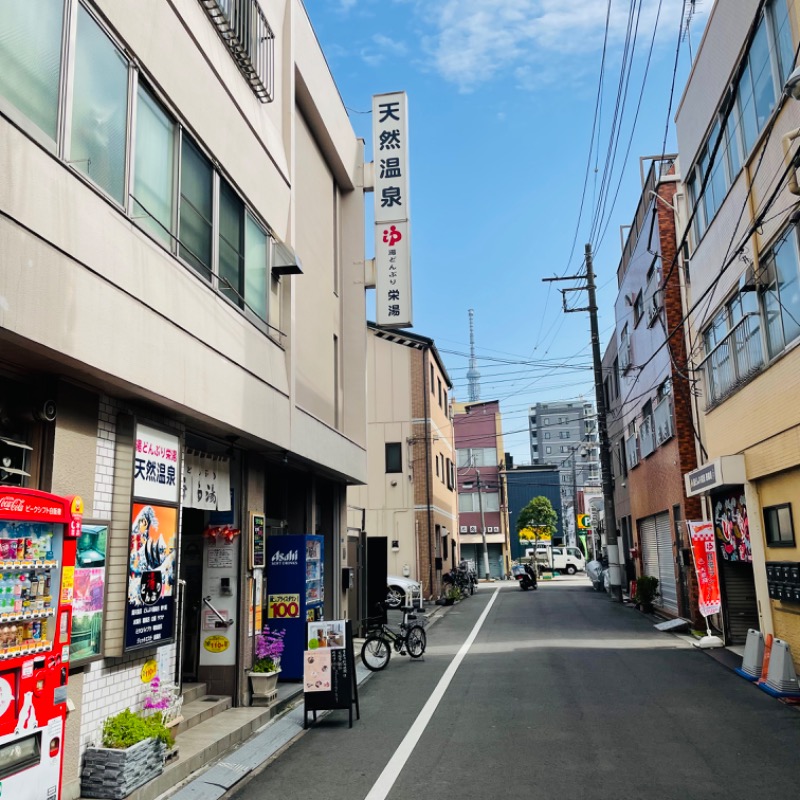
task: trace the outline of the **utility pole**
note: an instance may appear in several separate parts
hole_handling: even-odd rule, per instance
[[[478,491],[479,505],[483,550],[483,562],[485,578],[488,582],[490,579],[490,572],[488,552],[488,545],[487,540],[481,489],[480,473],[476,466],[476,483]]]
[[[587,284],[585,288],[587,292],[589,305],[581,308],[567,309],[566,296],[567,292],[584,291],[584,287],[575,287],[561,290],[564,313],[589,311],[597,416],[597,421],[606,528],[607,553],[610,573],[610,592],[612,600],[622,602],[621,575],[611,468],[611,451],[608,436],[605,402],[603,391],[602,368],[597,314],[596,289],[591,244],[586,243],[585,248],[586,278]],[[546,282],[565,280],[579,280],[585,276],[577,275],[542,279]]]
[[[576,457],[579,447],[572,447],[572,482],[573,504],[573,511],[574,533],[575,541],[570,543],[577,547],[578,535],[578,508],[577,485],[577,478]]]

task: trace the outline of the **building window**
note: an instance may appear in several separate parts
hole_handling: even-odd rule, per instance
[[[436,476],[440,478],[440,458],[439,454],[436,454],[435,458],[435,462]]]
[[[188,138],[184,135],[182,144],[179,253],[204,279],[211,281],[212,273],[213,189],[213,166]]]
[[[121,205],[125,205],[125,168],[128,107],[128,62],[82,5],[78,9],[77,35],[73,89],[71,131],[69,162]]]
[[[551,437],[551,435],[549,431],[545,431],[543,434],[543,436],[545,440],[549,440]]]
[[[244,203],[224,180],[220,180],[219,207],[219,241],[218,266],[219,292],[240,308],[244,306],[244,241],[245,219]]]
[[[246,216],[245,229],[245,260],[244,296],[247,305],[252,312],[262,320],[273,322],[268,306],[271,292],[269,265],[269,239],[267,235],[249,212]],[[276,276],[275,281],[279,280]]]
[[[552,447],[550,446],[546,446],[545,449],[545,454],[551,454],[552,452]]]
[[[442,384],[441,379],[437,377],[438,395],[438,403],[441,408],[442,406]]]
[[[790,503],[763,508],[765,528],[765,536],[768,545],[774,547],[794,547],[795,543]]]
[[[570,431],[568,430],[564,430],[559,433],[559,438],[564,439],[570,439]]]
[[[402,472],[402,456],[401,443],[385,443],[385,451],[386,473],[398,473]]]
[[[796,229],[792,228],[780,240],[766,260],[769,277],[769,283],[764,294],[764,301],[767,323],[767,338],[769,355],[773,358],[800,335],[800,271],[798,261]]]
[[[461,492],[458,497],[458,509],[460,513],[480,512],[482,507],[483,512],[499,512],[499,493],[495,492],[471,492],[467,493]]]
[[[430,366],[430,375],[431,393],[435,395],[435,385],[434,381],[435,377],[434,372],[434,367],[432,363]]]
[[[642,422],[639,431],[640,454],[641,458],[645,458],[653,452],[655,448],[655,442],[653,424],[653,418],[652,403],[649,399],[643,406],[642,415]]]
[[[633,307],[634,327],[636,327],[643,315],[643,295],[641,289],[637,294],[635,299],[633,303]]]
[[[174,226],[175,174],[175,147],[177,127],[148,90],[140,83],[138,90],[138,101],[136,115],[135,159],[132,216],[137,224],[163,243],[168,249],[172,249]]]
[[[0,33],[0,94],[54,141],[57,135],[63,18],[64,14],[63,3],[48,0],[27,0],[23,3],[15,3],[13,8],[5,8]]]
[[[452,491],[454,488],[455,484],[454,465],[451,459],[448,458],[446,462],[447,468],[447,488]]]
[[[457,451],[457,464],[459,468],[468,467],[497,466],[497,451],[495,447],[490,448],[462,448]]]

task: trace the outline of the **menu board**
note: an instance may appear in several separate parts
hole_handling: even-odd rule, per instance
[[[312,712],[315,721],[317,710],[349,709],[349,727],[352,727],[354,705],[356,710],[356,718],[360,719],[351,621],[342,620],[332,621],[319,621],[309,624],[308,649],[303,653],[304,671],[304,728],[308,728],[308,711]]]

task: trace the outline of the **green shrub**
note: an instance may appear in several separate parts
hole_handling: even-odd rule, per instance
[[[172,747],[174,741],[170,732],[163,723],[162,713],[158,712],[146,717],[140,716],[129,709],[125,710],[105,720],[102,732],[102,746],[107,748],[120,749],[125,749],[148,738],[156,738],[163,742],[167,748]]]
[[[651,605],[657,594],[658,579],[652,576],[645,576],[638,577],[636,584],[636,593],[634,598],[637,603],[643,605]]]

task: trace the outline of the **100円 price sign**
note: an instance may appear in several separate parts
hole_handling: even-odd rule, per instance
[[[349,728],[353,723],[353,706],[356,711],[356,718],[360,720],[360,714],[351,622],[341,620],[330,622],[320,621],[309,623],[309,643],[315,645],[304,651],[303,659],[304,671],[303,683],[304,693],[304,729],[308,728],[308,713],[312,712],[314,722],[317,718],[317,711],[341,709],[347,709],[349,713]],[[317,635],[321,630],[323,635]]]

